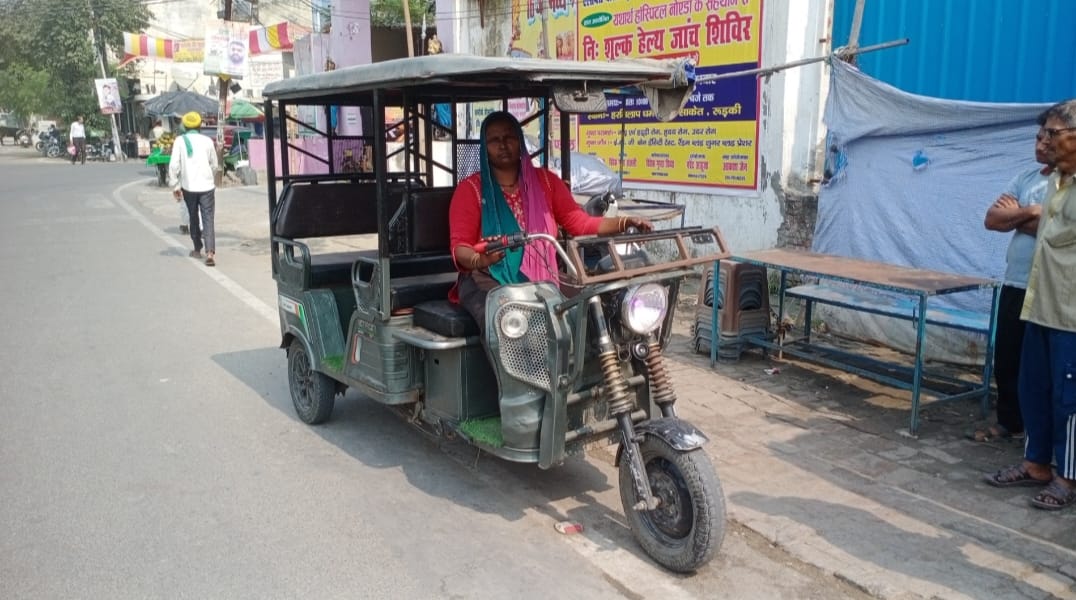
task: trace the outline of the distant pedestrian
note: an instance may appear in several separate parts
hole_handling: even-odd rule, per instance
[[[1046,510],[1058,510],[1076,503],[1076,382],[1076,296],[1073,292],[1073,275],[1076,271],[1076,100],[1070,100],[1050,108],[1040,134],[1046,140],[1054,165],[1038,226],[1036,244],[1021,318],[1026,321],[1019,379],[1019,394],[1026,435],[1024,457],[1021,463],[987,476],[986,481],[994,486],[1045,485],[1044,489],[1030,499],[1032,506]],[[1051,460],[1056,461],[1056,474],[1051,468]]]
[[[151,142],[157,143],[164,134],[165,130],[160,120],[155,120],[150,133]]]
[[[190,256],[196,258],[202,258],[203,240],[206,252],[205,265],[215,267],[215,232],[214,223],[215,201],[215,173],[218,169],[217,153],[213,139],[198,132],[202,120],[198,113],[190,112],[182,116],[182,124],[186,131],[174,140],[169,167],[169,182],[177,202],[181,199],[186,203],[189,217],[189,229],[194,248]]]
[[[70,144],[75,148],[71,158],[71,164],[74,165],[79,157],[81,157],[81,163],[85,164],[86,157],[85,150],[85,146],[86,136],[83,116],[79,115],[76,120],[71,125],[69,133],[69,138]]]
[[[999,301],[993,371],[997,388],[996,423],[970,433],[971,439],[982,442],[1022,438],[1024,429],[1019,400],[1018,388],[1024,324],[1020,317],[1035,247],[1035,238],[1042,206],[1046,194],[1048,177],[1045,173],[1051,169],[1052,158],[1049,154],[1049,142],[1041,130],[1036,137],[1035,160],[1047,168],[1035,167],[1017,175],[987,211],[984,224],[988,230],[1013,233],[1006,255],[1007,267]],[[1037,117],[1040,128],[1046,123],[1047,111]]]

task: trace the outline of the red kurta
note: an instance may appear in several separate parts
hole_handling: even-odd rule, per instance
[[[457,187],[452,198],[449,212],[450,246],[455,261],[455,247],[462,245],[472,248],[481,238],[481,176],[480,171],[464,179]],[[547,200],[556,223],[572,236],[592,235],[597,233],[603,217],[596,217],[586,214],[576,202],[565,183],[548,169],[538,167],[537,172],[544,196]],[[526,211],[521,207],[521,198],[518,194],[514,196],[506,196],[506,200],[524,231],[533,232],[528,230],[524,217]],[[455,286],[448,297],[453,302],[459,302]],[[457,270],[463,271],[457,263]],[[553,235],[557,232],[547,232]]]
[[[459,244],[471,247],[481,239],[481,207],[480,203],[481,189],[480,173],[475,173],[462,181],[457,187],[451,201],[449,217],[450,235],[450,246],[453,251]],[[592,235],[597,233],[602,218],[588,215],[581,209],[562,180],[546,168],[538,168],[538,178],[542,185],[545,198],[550,202],[550,208],[557,224],[573,236]],[[526,213],[520,207],[512,206],[509,198],[510,205],[523,230],[528,230],[521,217]]]

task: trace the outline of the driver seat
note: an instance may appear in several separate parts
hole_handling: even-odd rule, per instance
[[[477,322],[473,318],[461,305],[453,303],[447,300],[433,300],[420,303],[414,306],[413,313],[413,324],[443,336],[455,338],[477,336],[480,332]]]

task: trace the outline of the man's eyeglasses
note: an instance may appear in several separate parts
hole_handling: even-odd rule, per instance
[[[1064,128],[1040,128],[1038,135],[1040,139],[1050,140],[1065,132],[1076,130],[1076,127],[1068,127]]]

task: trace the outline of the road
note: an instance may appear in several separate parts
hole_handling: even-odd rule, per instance
[[[38,157],[34,150],[0,148],[0,303],[8,314],[0,381],[0,598],[21,598],[866,598],[861,591],[791,558],[752,532],[732,524],[719,557],[693,577],[675,576],[655,566],[636,546],[623,521],[610,454],[600,453],[549,472],[483,457],[460,443],[431,440],[380,406],[349,391],[326,426],[308,427],[293,417],[275,314],[275,296],[264,240],[241,239],[222,226],[219,269],[211,270],[185,256],[190,242],[178,233],[175,210],[151,184],[154,172],[139,163],[77,165]],[[566,518],[585,523],[584,534],[561,536],[552,525]]]

